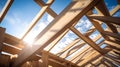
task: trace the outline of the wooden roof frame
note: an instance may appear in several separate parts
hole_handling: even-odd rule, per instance
[[[109,66],[116,66],[115,63],[119,65],[120,63],[119,61],[114,58],[116,57],[109,56],[109,53],[115,53],[114,55],[116,56],[120,54],[120,36],[119,31],[120,33],[120,28],[117,28],[117,26],[120,26],[120,18],[118,17],[113,17],[113,13],[114,15],[119,9],[120,11],[120,0],[117,0],[118,4],[114,9],[109,12],[104,2],[104,0],[92,0],[76,1],[72,1],[58,16],[50,7],[54,1],[55,0],[48,0],[47,4],[46,2],[45,4],[44,1],[40,0],[35,0],[35,1],[38,5],[42,7],[38,14],[36,16],[31,23],[24,33],[23,37],[20,39],[17,38],[4,32],[0,32],[2,38],[0,38],[0,43],[2,46],[3,47],[0,46],[0,51],[2,51],[10,53],[14,55],[14,54],[18,54],[18,56],[15,60],[13,64],[13,67],[19,67],[23,65],[27,65],[26,61],[30,62],[30,64],[34,66],[39,65],[43,67],[48,67],[48,65],[52,65],[54,67],[70,67],[83,67],[88,65],[89,66],[97,66],[95,65],[102,66],[100,65]],[[23,40],[26,36],[36,24],[41,17],[42,17],[45,12],[46,12],[54,18],[54,19],[41,33],[37,34],[39,35],[35,38],[34,43],[37,46],[29,47],[24,45],[26,44]],[[62,50],[56,54],[54,54],[50,53],[50,51],[64,36],[68,31],[72,31],[76,35],[80,38],[78,38],[69,44]],[[83,34],[74,27],[78,22],[84,15],[88,18],[88,20],[94,25],[84,34]],[[0,22],[1,22],[9,9],[13,2],[13,0],[8,0],[0,15]],[[84,49],[70,58],[71,59],[66,60],[67,57],[73,54],[78,51],[78,49],[83,47],[85,44],[89,44]],[[99,33],[98,36],[93,39],[90,39],[89,37],[92,33],[96,31],[97,29],[100,34]],[[105,31],[101,26],[102,23],[104,23],[107,25],[107,29]],[[96,41],[103,37],[105,39],[98,44],[96,44]],[[91,13],[93,9],[96,9],[98,13],[98,14]],[[78,48],[73,47],[78,42],[80,42],[78,46]],[[104,44],[108,45],[104,48],[99,47],[102,45]],[[85,53],[85,57],[82,57],[83,60],[81,60],[81,56]],[[6,30],[4,28],[0,28],[0,31]],[[99,59],[97,60],[98,56],[99,57],[102,57]],[[91,63],[96,60],[98,61],[94,62],[96,63]],[[74,48],[70,50],[67,49],[73,48],[72,47]],[[87,53],[86,54],[87,51],[91,51]],[[83,40],[81,43],[80,40]],[[41,60],[42,60],[42,62],[38,61]]]

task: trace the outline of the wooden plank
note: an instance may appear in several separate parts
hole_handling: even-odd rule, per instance
[[[82,53],[91,48],[88,44],[86,47],[86,48],[81,51],[69,59],[71,61],[72,61],[81,55]],[[101,38],[101,37],[100,33],[96,38],[92,39],[95,41],[96,41]]]
[[[89,16],[89,15],[93,15],[92,9],[91,12],[90,10],[87,14],[87,17],[89,20],[93,25],[100,33],[103,37],[103,38],[107,40],[109,38],[102,33],[103,32],[104,32],[103,28],[101,26],[102,22],[94,20],[93,21],[93,17],[92,20]]]
[[[67,52],[64,53],[59,57],[66,58],[75,52],[86,44],[85,42],[81,42],[83,43],[79,43],[81,44],[74,47],[70,50]]]
[[[49,14],[54,18],[58,16],[49,6],[47,9],[48,10],[46,10],[48,14]],[[46,5],[42,0],[34,0],[38,5],[42,7]]]
[[[109,16],[110,16],[109,12],[104,2],[104,0],[101,0],[95,7],[95,8],[100,16],[102,15]],[[102,7],[102,8],[101,9],[101,7]]]
[[[101,61],[103,57],[104,56],[101,56],[96,59],[97,60],[89,61],[90,62],[91,62],[97,66],[99,63],[103,63]]]
[[[119,67],[113,63],[115,61],[110,60],[110,59],[105,57],[104,60],[109,63],[112,67]]]
[[[91,48],[89,49],[84,52],[78,57],[74,60],[72,61],[76,63],[75,64],[81,63],[80,62],[85,60],[85,57],[89,56],[93,51],[96,51],[94,50]]]
[[[110,11],[110,15],[112,16],[120,9],[120,5],[117,5],[115,8]]]
[[[109,67],[109,65],[103,61],[101,62],[107,67]]]
[[[69,30],[70,29],[68,29],[59,36],[52,42],[45,48],[46,51],[50,51],[61,39]]]
[[[117,0],[117,1],[120,6],[120,0]]]
[[[90,55],[86,57],[85,58],[83,62],[82,60],[83,64],[80,63],[82,62],[78,63],[82,65],[80,66],[83,67],[93,61],[97,59],[103,55],[97,54],[96,53],[96,57],[94,53],[91,57]],[[93,56],[95,57],[92,57]],[[86,60],[86,58],[87,58],[87,59]],[[96,66],[97,66],[97,65],[96,64]]]
[[[0,67],[9,67],[10,57],[11,56],[7,55],[1,54],[0,57]]]
[[[68,45],[60,51],[56,54],[59,55],[59,56],[69,49],[81,40],[78,38],[73,41]]]
[[[113,61],[118,65],[120,65],[119,62],[120,64],[119,58],[120,60],[120,57],[115,57],[111,55],[107,54],[104,56],[106,57]]]
[[[7,45],[3,43],[2,51],[15,55],[13,54],[16,54],[20,53],[21,50]]]
[[[94,20],[90,19],[89,19],[98,31],[99,31],[103,38],[107,40],[109,38],[103,34],[104,31],[99,22],[99,21]]]
[[[106,16],[89,16],[89,18],[96,19],[104,22],[105,23],[109,23],[107,24],[111,23],[115,24],[120,25],[120,18],[116,17]]]
[[[55,0],[47,0],[49,1],[45,4],[48,4],[43,7],[42,8],[35,17],[31,22],[23,34],[22,38],[21,39],[22,41],[25,37],[32,29],[37,23],[42,16],[43,16],[46,11],[49,6],[50,8],[50,6],[53,2]]]
[[[108,41],[115,43],[119,45],[120,43],[120,41],[119,40],[112,37],[110,37],[110,39]]]
[[[96,5],[95,9],[99,12],[97,13],[101,15],[99,16],[110,16],[110,14],[103,0],[102,0]],[[115,26],[109,23],[110,24],[106,23],[108,27],[109,30],[115,33],[119,33],[118,32]],[[101,7],[102,7],[102,8],[101,9]]]
[[[2,44],[4,40],[5,30],[5,28],[0,27],[0,55],[2,50],[3,45]]]
[[[103,32],[104,34],[115,38],[116,38],[120,40],[120,34],[113,33],[108,31]]]
[[[82,41],[79,46],[75,46],[79,48],[78,49],[77,49],[73,48],[73,50],[71,50],[67,52],[64,53],[60,56],[63,58],[67,57],[67,54],[68,56],[70,55],[77,51],[77,50],[84,45],[84,43],[86,42]],[[88,36],[94,32],[94,31],[91,32],[87,31],[87,33],[83,34],[88,37]],[[98,37],[92,40],[95,41],[101,37],[101,35],[98,35]],[[94,29],[94,26],[93,26],[89,29]],[[68,54],[68,52],[69,52],[69,55]],[[78,52],[78,54],[79,54],[79,53]]]
[[[57,67],[57,66],[60,67],[58,66],[65,67],[66,67],[66,66],[69,62],[71,65],[71,67],[77,67],[79,66],[75,65],[67,60],[66,60],[55,55],[51,53],[48,53],[49,57],[48,60],[48,64],[54,67],[54,66]],[[42,56],[40,55],[36,55],[36,59],[33,58],[32,60],[31,58],[31,62],[33,60],[37,60],[41,59]],[[45,52],[47,51],[42,51]],[[42,62],[41,61],[41,63],[42,63]]]
[[[19,48],[23,48],[25,46],[22,41],[18,38],[16,38],[16,37],[9,34],[5,33],[5,38],[3,42],[11,45]]]
[[[86,37],[79,32],[78,30],[73,27],[71,27],[71,30],[83,40],[90,45],[90,46],[101,54],[105,54],[107,52],[103,51],[103,49],[102,49],[90,39],[91,38]]]
[[[108,66],[109,67],[111,66],[111,64],[104,60],[104,61]]]
[[[120,45],[114,42],[105,40],[104,43],[105,43],[112,46],[120,48]]]
[[[82,60],[80,63],[77,64],[82,67],[83,67],[85,63],[86,63],[93,58],[97,57],[95,56],[100,56],[100,54],[98,52],[94,51],[92,52],[90,52],[92,53],[88,55],[90,56],[85,57],[83,62]]]
[[[18,66],[27,61],[35,52],[40,51],[49,44],[60,35],[67,29],[75,23],[75,21],[77,21],[87,12],[92,8],[93,8],[94,4],[95,6],[96,4],[98,1],[99,0],[95,0],[91,2],[91,1],[87,0],[83,1],[71,2],[70,5],[66,6],[68,7],[64,9],[60,14],[60,15],[55,18],[42,32],[36,37],[36,42],[34,43],[39,45],[39,47],[37,47],[33,49],[32,49],[31,53],[26,52],[30,50],[28,48],[26,51],[19,55],[14,64],[14,66]],[[84,5],[81,4],[85,3],[84,4]],[[71,18],[68,18],[69,17]]]
[[[42,67],[48,67],[48,52],[42,52]]]
[[[7,0],[6,4],[5,5],[0,13],[0,24],[7,13],[12,4],[14,0]]]
[[[53,58],[51,59],[58,61],[60,63],[64,63],[64,65],[68,64],[72,64],[70,65],[74,67],[78,67],[78,66],[71,62],[62,58],[51,53],[49,53],[49,58]]]
[[[90,28],[91,29],[87,31],[84,35],[88,37],[89,36],[94,32],[97,30],[93,27],[95,26],[93,26]]]
[[[50,66],[51,65],[53,67],[65,67],[67,66],[63,64],[51,59],[50,58],[48,62]]]

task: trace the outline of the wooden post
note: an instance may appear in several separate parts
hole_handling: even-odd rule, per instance
[[[0,26],[0,52],[1,54],[2,47],[2,43],[4,39],[5,28],[1,28]]]
[[[5,16],[6,14],[13,2],[13,0],[7,0],[6,4],[5,5],[0,13],[0,24],[1,22]]]
[[[48,53],[47,52],[43,52],[42,55],[42,67],[48,67]]]

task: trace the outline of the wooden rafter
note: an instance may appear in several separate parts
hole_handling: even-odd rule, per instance
[[[112,23],[115,24],[120,25],[120,18],[116,17],[106,16],[91,16],[88,18],[96,19],[104,22],[110,24],[108,23]]]
[[[71,30],[83,40],[87,43],[94,49],[100,53],[103,54],[107,53],[104,51],[102,50],[104,49],[102,49],[91,40],[90,38],[86,37],[79,32],[78,30],[73,27],[71,27]]]
[[[4,18],[9,9],[12,4],[14,0],[7,0],[6,4],[5,5],[0,13],[0,24],[1,22]]]
[[[8,53],[10,53],[12,57],[15,53],[19,56],[15,59],[13,56],[11,61],[14,62],[13,67],[20,67],[29,66],[38,67],[36,66],[44,67],[48,67],[49,65],[53,67],[84,67],[88,66],[88,67],[92,66],[97,67],[95,66],[117,67],[117,65],[120,65],[120,36],[119,34],[120,30],[119,25],[120,27],[120,18],[116,17],[114,17],[114,14],[118,12],[120,9],[120,0],[117,0],[117,5],[110,11],[108,10],[106,5],[105,4],[104,0],[74,0],[58,15],[52,10],[50,6],[51,6],[54,0],[49,0],[46,3],[42,0],[34,0],[41,8],[37,15],[24,33],[22,39],[17,38],[7,33],[5,33],[5,29],[0,27],[0,52],[2,51]],[[40,33],[37,36],[34,40],[33,46],[31,47],[29,46],[25,46],[28,44],[23,42],[23,40],[36,24],[41,17],[42,17],[45,12],[46,12],[54,18],[52,22]],[[72,32],[79,37],[70,43],[64,48],[56,54],[54,54],[50,53],[53,48],[65,35],[68,31],[72,31]],[[85,16],[89,19],[92,24],[93,22],[93,26],[83,34],[76,29],[75,26],[83,16]],[[0,15],[0,22],[1,22],[8,11],[13,1],[14,0],[7,0],[7,2]],[[96,37],[92,38],[90,38],[95,32],[96,34],[95,30],[99,32]],[[102,24],[104,23],[108,26],[105,30]],[[93,9],[94,9],[94,7],[98,14],[94,14]],[[100,39],[105,38],[102,40]]]
[[[49,6],[46,11],[47,11],[48,15],[49,14],[54,18],[58,16]],[[44,7],[46,4],[41,0],[34,0],[39,6]]]
[[[42,16],[43,16],[46,11],[49,6],[50,8],[50,6],[53,2],[55,0],[48,0],[48,1],[44,7],[42,7],[42,8],[35,17],[31,22],[30,25],[29,25],[24,33],[22,38],[21,39],[22,41],[25,37],[32,29],[37,23]]]
[[[16,63],[15,61],[14,66],[18,66],[26,61],[28,61],[26,60],[30,58],[28,57],[31,57],[36,51],[41,50],[45,47],[52,41],[65,31],[67,28],[74,24],[75,21],[79,20],[79,18],[80,18],[89,10],[98,2],[98,0],[94,0],[93,2],[88,1],[84,0],[86,1],[79,2],[81,1],[73,2],[66,8],[64,9],[62,13],[59,13],[61,14],[54,19],[56,20],[53,20],[51,24],[50,24],[37,36],[35,44],[42,44],[42,46],[37,47],[34,49],[33,49],[31,53],[27,54],[27,52],[25,52],[19,56],[18,57],[16,60]],[[82,10],[76,11],[74,13],[74,11],[77,7],[78,9],[83,8]],[[80,5],[82,5],[82,3],[85,3],[84,6],[81,7]],[[72,17],[68,18],[66,17],[69,17],[70,16]],[[60,25],[59,23],[61,23],[61,27]],[[63,19],[64,21],[62,24]],[[23,57],[20,56],[25,56]],[[67,18],[67,20],[65,19]],[[64,23],[65,22],[67,23]]]
[[[110,16],[110,14],[106,6],[105,5],[104,1],[102,0],[95,6],[95,7],[99,15],[100,13],[100,16]],[[106,23],[108,27],[108,29],[115,33],[119,33],[118,32],[115,26],[109,23],[110,24]],[[101,7],[102,7],[102,8],[101,9]]]
[[[1,28],[0,26],[0,53],[1,53],[3,45],[2,46],[2,42],[4,41],[5,32],[5,28]]]

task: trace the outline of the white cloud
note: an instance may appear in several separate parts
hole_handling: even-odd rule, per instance
[[[18,14],[11,12],[11,14],[6,16],[5,21],[6,19],[7,23],[13,24],[17,23],[21,23],[22,22],[19,16],[18,15]]]
[[[92,25],[90,21],[89,20],[85,20],[86,24],[86,26],[85,24],[86,28],[88,28]]]
[[[94,39],[98,34],[97,33],[93,33],[90,37],[92,39]]]

